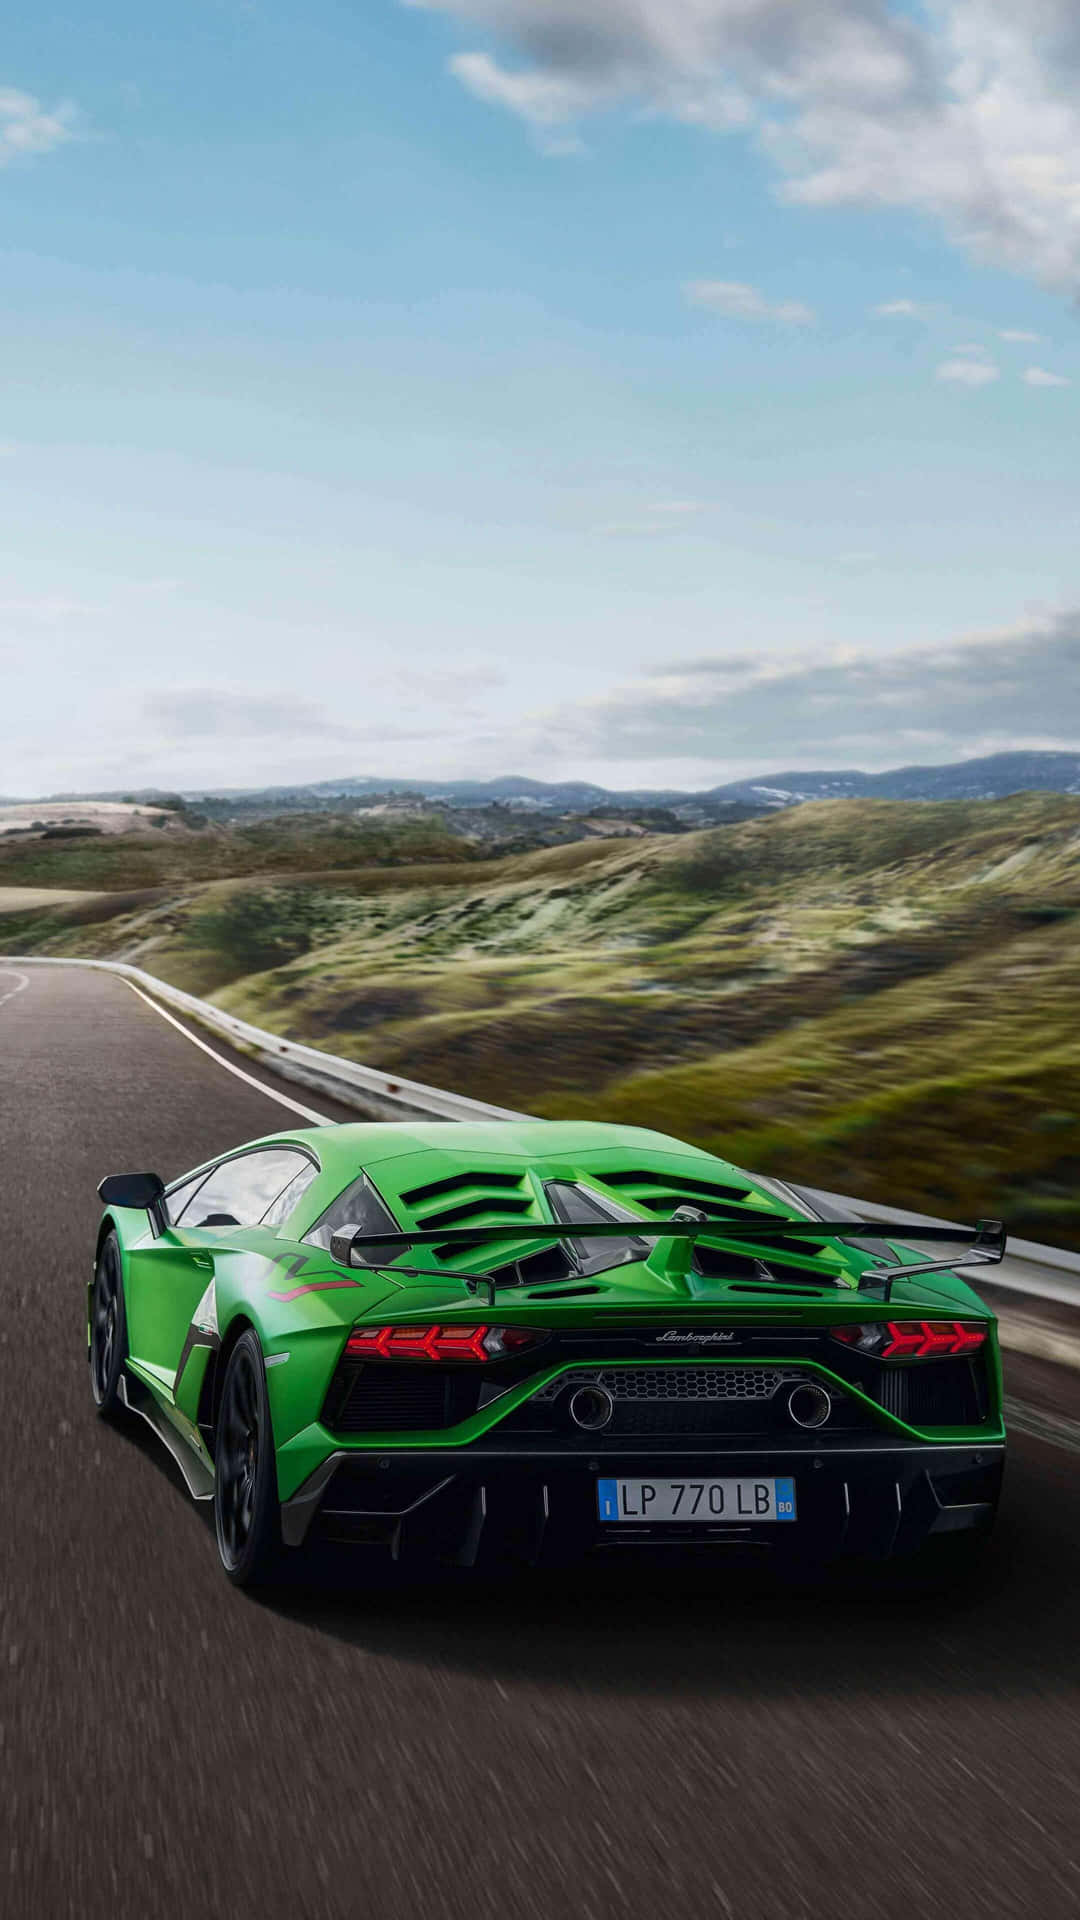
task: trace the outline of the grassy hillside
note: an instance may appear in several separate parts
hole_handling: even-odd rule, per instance
[[[295,873],[312,867],[336,869],[373,864],[467,858],[463,843],[437,820],[406,821],[391,826],[342,816],[295,816],[230,829],[209,826],[201,831],[136,832],[91,838],[0,837],[0,888],[130,889],[178,886],[219,877],[264,873]]]
[[[663,1126],[763,1168],[935,1212],[1005,1214],[1016,1231],[1080,1245],[1080,798],[1030,795],[975,803],[828,802],[736,826],[671,838],[579,843],[502,861],[397,853],[398,865],[307,861],[306,872],[154,887],[155,891],[5,919],[3,945],[124,956],[267,1026],[404,1074],[538,1112],[597,1114]]]

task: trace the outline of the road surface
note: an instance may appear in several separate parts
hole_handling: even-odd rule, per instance
[[[0,1173],[4,1244],[0,1341],[3,1548],[0,1560],[0,1910],[6,1918],[174,1915],[398,1920],[714,1915],[726,1920],[934,1920],[940,1915],[1075,1917],[1080,1910],[1080,1455],[1027,1431],[1016,1437],[990,1589],[976,1606],[818,1595],[772,1595],[679,1572],[580,1576],[526,1585],[354,1596],[299,1590],[270,1606],[233,1591],[219,1572],[211,1530],[152,1437],[105,1426],[92,1413],[84,1349],[84,1287],[103,1171],[149,1165],[169,1177],[231,1144],[289,1123],[264,1090],[226,1071],[115,978],[73,970],[0,971]]]

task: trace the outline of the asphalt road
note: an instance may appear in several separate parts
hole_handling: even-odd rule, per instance
[[[199,1052],[115,978],[30,968],[27,987],[0,971],[0,1201],[3,1237],[0,1327],[0,1910],[6,1918],[105,1915],[472,1917],[713,1915],[740,1920],[1029,1915],[1051,1920],[1080,1914],[1080,1456],[1023,1433],[1015,1442],[991,1582],[974,1606],[827,1593],[780,1595],[671,1571],[508,1586],[372,1594],[299,1589],[271,1606],[236,1594],[221,1577],[204,1509],[194,1508],[152,1437],[103,1425],[92,1412],[84,1350],[84,1287],[102,1172],[142,1164],[172,1176],[223,1147],[282,1125],[282,1110]]]

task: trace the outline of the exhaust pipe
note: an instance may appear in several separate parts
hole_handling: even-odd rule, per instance
[[[803,1429],[818,1429],[827,1422],[832,1412],[832,1398],[826,1389],[817,1383],[805,1382],[794,1386],[787,1397],[787,1412],[793,1423]]]
[[[613,1397],[606,1388],[598,1384],[587,1384],[579,1387],[571,1394],[568,1404],[568,1410],[571,1421],[580,1429],[595,1432],[607,1427],[613,1416],[615,1408]]]

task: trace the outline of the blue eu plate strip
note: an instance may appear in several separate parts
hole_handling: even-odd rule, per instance
[[[795,1492],[793,1478],[776,1478],[775,1485],[776,1519],[783,1521],[794,1521],[796,1517]]]
[[[617,1483],[616,1479],[599,1479],[597,1485],[599,1516],[601,1520],[616,1520],[618,1516],[618,1504]]]

